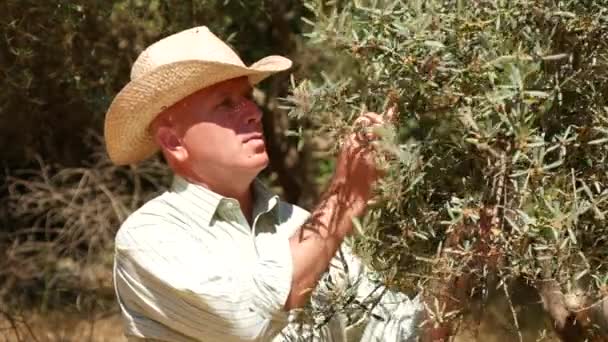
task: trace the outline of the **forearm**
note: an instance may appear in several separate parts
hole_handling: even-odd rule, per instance
[[[371,133],[366,134],[364,140],[360,133],[353,133],[344,141],[336,166],[336,170],[330,188],[317,208],[306,223],[296,231],[290,240],[290,246],[293,262],[291,291],[285,304],[287,310],[300,307],[304,305],[323,274],[328,268],[331,261],[345,237],[352,231],[353,224],[352,219],[362,215],[365,210],[366,204],[371,195],[373,185],[379,175],[375,162],[375,154],[374,145],[368,142],[375,136]],[[381,125],[383,121],[382,117],[374,113],[365,113],[356,120],[352,125],[370,128],[374,125]]]
[[[358,216],[363,212],[365,205],[365,199],[354,199],[337,190],[330,190],[313,213],[308,221],[291,237],[290,242],[293,264],[293,272],[291,292],[285,305],[287,310],[304,306],[310,295],[311,291],[315,288],[319,280],[328,267],[330,262],[335,255],[344,238],[352,231],[352,218]]]

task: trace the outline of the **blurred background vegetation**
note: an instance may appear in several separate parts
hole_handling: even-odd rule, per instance
[[[411,293],[423,293],[429,308],[430,333],[440,336],[459,330],[458,341],[605,340],[608,304],[599,301],[608,293],[605,256],[608,250],[606,169],[608,122],[606,70],[608,66],[608,12],[605,1],[561,0],[357,0],[91,0],[63,1],[5,0],[0,3],[0,163],[0,337],[13,341],[43,341],[120,340],[122,334],[115,304],[111,273],[114,234],[127,215],[168,186],[171,176],[159,157],[129,168],[112,166],[105,154],[102,137],[103,115],[114,95],[127,83],[131,64],[146,46],[167,34],[204,24],[238,51],[247,64],[272,53],[288,56],[295,62],[293,70],[264,81],[254,95],[264,114],[264,125],[271,164],[262,177],[285,199],[311,209],[333,169],[332,155],[342,135],[353,130],[349,122],[365,109],[380,112],[395,104],[401,113],[396,131],[381,131],[385,150],[394,155],[369,216],[357,227],[356,250],[391,288]]]
[[[19,332],[11,335],[14,340],[82,340],[91,336],[104,336],[94,332],[93,323],[116,314],[111,275],[113,235],[126,216],[144,202],[164,189],[170,182],[169,172],[160,157],[132,167],[116,167],[109,163],[103,147],[102,130],[105,111],[113,97],[128,81],[131,64],[146,46],[164,36],[198,25],[207,25],[217,35],[223,38],[249,63],[269,54],[283,54],[295,60],[294,73],[315,68],[314,51],[306,52],[303,46],[301,18],[305,9],[300,1],[284,0],[125,0],[113,1],[95,0],[61,1],[8,0],[0,2],[0,88],[0,158],[2,169],[0,188],[0,337],[17,326]],[[256,92],[256,99],[264,111],[265,131],[272,163],[264,176],[273,188],[290,201],[310,205],[317,196],[316,164],[310,162],[315,156],[314,148],[303,146],[299,139],[286,133],[290,123],[285,111],[278,106],[277,99],[288,95],[289,73],[284,73],[264,82]],[[118,337],[121,329],[111,321],[109,341]],[[49,332],[28,331],[28,325],[46,326]],[[55,320],[66,323],[57,325]]]

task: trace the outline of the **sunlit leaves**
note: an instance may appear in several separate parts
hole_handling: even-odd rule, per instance
[[[488,267],[497,267],[504,278],[522,277],[528,280],[557,279],[566,292],[581,286],[592,297],[599,296],[604,287],[608,252],[607,203],[608,109],[608,11],[599,2],[555,1],[363,1],[329,3],[307,1],[313,16],[306,19],[310,26],[309,45],[318,47],[330,62],[322,76],[315,75],[294,88],[293,115],[311,115],[320,129],[330,132],[331,139],[339,139],[354,117],[363,110],[384,111],[392,100],[399,104],[400,118],[392,149],[399,157],[387,162],[389,170],[379,187],[378,196],[368,219],[361,223],[358,252],[393,284],[400,284],[402,291],[422,288],[433,279],[463,272],[479,275],[477,286],[482,286]],[[481,255],[490,249],[498,258]],[[440,304],[431,312],[444,312]]]

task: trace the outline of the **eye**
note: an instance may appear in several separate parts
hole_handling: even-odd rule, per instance
[[[252,90],[251,92],[247,92],[244,97],[246,99],[252,101],[254,101],[254,98]]]
[[[230,97],[226,97],[218,106],[218,108],[224,108],[228,109],[232,107],[233,107],[233,102],[231,98]]]

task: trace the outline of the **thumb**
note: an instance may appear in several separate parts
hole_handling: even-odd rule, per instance
[[[391,123],[392,124],[396,123],[398,116],[397,104],[395,103],[388,108],[388,109],[385,114],[385,118],[387,123]]]

